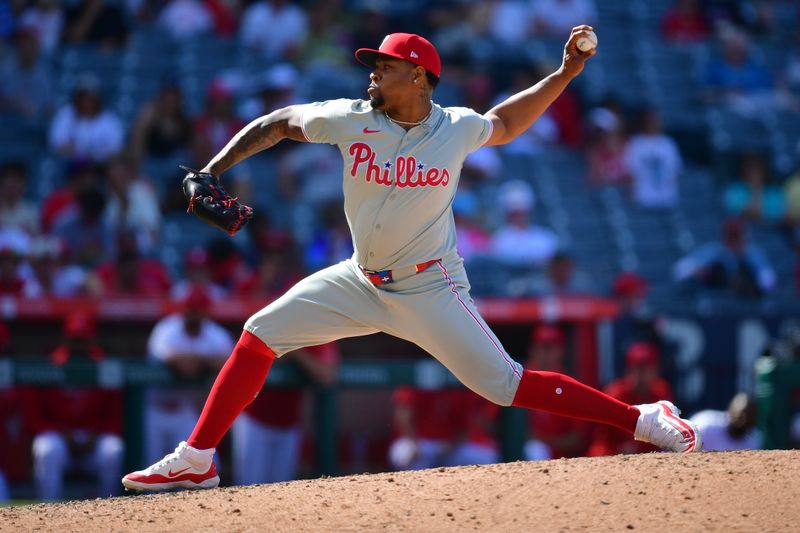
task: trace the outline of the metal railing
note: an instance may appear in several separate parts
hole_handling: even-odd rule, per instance
[[[62,366],[54,366],[45,358],[0,359],[0,388],[17,385],[32,386],[95,386],[124,392],[124,439],[126,443],[126,466],[128,470],[142,468],[143,429],[145,405],[144,392],[148,387],[183,386],[199,384],[179,379],[163,364],[138,359],[122,358],[108,358],[98,363],[87,361],[72,361]],[[345,389],[368,389],[391,388],[405,385],[430,390],[463,387],[448,370],[433,359],[382,361],[346,361],[341,364],[335,385],[328,387],[313,385],[302,372],[290,365],[275,365],[270,371],[266,387],[297,387],[312,386],[315,399],[315,431],[316,471],[318,475],[335,475],[339,473],[337,442],[337,413],[338,391]],[[522,459],[526,430],[525,410],[511,407],[501,409],[499,428],[502,460],[509,461]]]

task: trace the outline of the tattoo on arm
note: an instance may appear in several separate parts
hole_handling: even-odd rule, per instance
[[[208,171],[217,176],[243,160],[257,153],[273,146],[285,138],[301,141],[306,140],[299,127],[293,124],[299,123],[296,110],[292,108],[285,108],[254,120],[237,133],[227,144],[209,163],[204,170]]]

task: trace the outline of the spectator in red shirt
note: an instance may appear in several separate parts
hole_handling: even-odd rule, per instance
[[[102,361],[104,357],[104,351],[95,340],[96,334],[96,324],[90,313],[76,312],[66,317],[63,325],[64,335],[64,341],[50,353],[50,362],[57,366],[65,365],[73,356],[77,358],[87,357],[96,363]]]
[[[568,147],[577,148],[582,144],[584,136],[582,113],[579,96],[573,88],[568,87],[551,105],[546,112],[556,124],[558,131],[558,142]],[[552,72],[552,65],[540,62],[533,71],[534,81],[542,79]]]
[[[27,422],[34,437],[32,448],[34,460],[34,475],[38,497],[43,500],[56,500],[62,498],[64,475],[70,469],[79,469],[98,474],[98,496],[117,495],[121,473],[124,445],[120,436],[122,410],[121,395],[119,391],[85,387],[73,387],[67,388],[49,387],[28,390],[25,404]],[[72,360],[87,360],[96,363],[103,359],[103,350],[95,343],[95,326],[92,316],[76,312],[66,317],[64,324],[64,341],[51,353],[50,360],[54,366],[61,366]]]
[[[234,241],[226,236],[213,239],[207,243],[206,249],[208,253],[208,264],[211,282],[227,291],[232,292],[252,276],[252,270],[243,254]]]
[[[233,428],[232,458],[234,469],[234,480],[236,485],[281,482],[295,479],[298,471],[302,438],[302,409],[306,391],[297,388],[287,389],[268,387],[262,391],[235,422]],[[312,382],[322,385],[331,385],[335,380],[340,358],[339,350],[334,342],[291,352],[284,357],[309,377]]]
[[[638,342],[630,345],[626,355],[626,374],[618,380],[612,382],[604,388],[605,393],[617,399],[632,405],[655,402],[661,400],[672,400],[673,396],[670,384],[659,376],[659,355],[655,344]],[[589,452],[589,456],[597,456],[621,454],[644,453],[660,450],[656,447],[633,439],[631,435],[616,428],[596,426]]]
[[[185,252],[183,266],[183,277],[172,286],[171,293],[172,298],[178,300],[185,298],[193,287],[202,286],[207,290],[208,294],[212,301],[220,301],[228,295],[228,291],[211,281],[210,261],[208,252],[203,246],[194,246]]]
[[[77,211],[77,197],[83,191],[97,188],[98,184],[97,169],[87,161],[72,161],[66,169],[66,184],[56,189],[44,199],[41,209],[41,228],[43,232],[48,233],[67,215]]]
[[[217,35],[225,37],[233,35],[237,29],[237,20],[238,2],[230,2],[223,0],[205,0],[204,3],[213,18],[215,31]]]
[[[588,181],[595,186],[615,185],[626,185],[629,181],[629,171],[625,159],[627,144],[626,129],[622,114],[617,103],[613,101],[608,101],[602,105],[592,110],[588,116],[589,128],[585,150]]]
[[[165,266],[156,259],[141,256],[134,241],[129,237],[123,237],[119,245],[119,250],[115,261],[102,264],[97,268],[96,272],[101,284],[103,294],[117,296],[166,296],[170,294],[171,282],[169,274]]]
[[[671,9],[666,12],[661,22],[661,29],[662,33],[667,40],[676,43],[695,43],[704,40],[709,34],[709,29],[704,17],[698,0],[677,0]]]
[[[587,427],[585,423],[575,419],[564,417],[541,411],[529,411],[528,416],[528,439],[525,446],[525,459],[536,460],[580,456],[584,454],[587,446]],[[568,373],[565,362],[566,354],[566,339],[564,333],[557,325],[543,324],[534,328],[531,336],[526,364],[526,368],[533,370]]]
[[[436,467],[494,463],[500,459],[492,432],[492,425],[498,411],[497,407],[467,389],[425,390],[402,386],[394,392],[394,420],[397,437],[391,445],[389,451],[389,460],[394,469],[422,469]]]

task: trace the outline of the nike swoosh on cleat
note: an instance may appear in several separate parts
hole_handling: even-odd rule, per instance
[[[378,133],[382,130],[370,130],[369,128],[365,127],[362,130],[364,134],[367,134]]]
[[[170,469],[167,476],[171,478],[176,476],[190,469],[192,467],[188,467],[186,468],[176,472],[174,472]]]
[[[691,452],[695,447],[696,442],[695,433],[692,427],[687,424],[672,412],[672,411],[668,406],[663,403],[660,403],[664,413],[670,422],[683,436],[683,442],[689,442],[693,443],[683,452],[686,453]]]

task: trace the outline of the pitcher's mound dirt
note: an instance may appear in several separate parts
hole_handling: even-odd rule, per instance
[[[514,463],[296,481],[290,483],[128,497],[0,509],[0,531],[186,531],[299,531],[318,532],[341,531],[392,531],[439,532],[492,531],[503,532],[560,531],[800,531],[800,451],[763,451],[759,452],[707,453],[688,455],[660,454]]]

